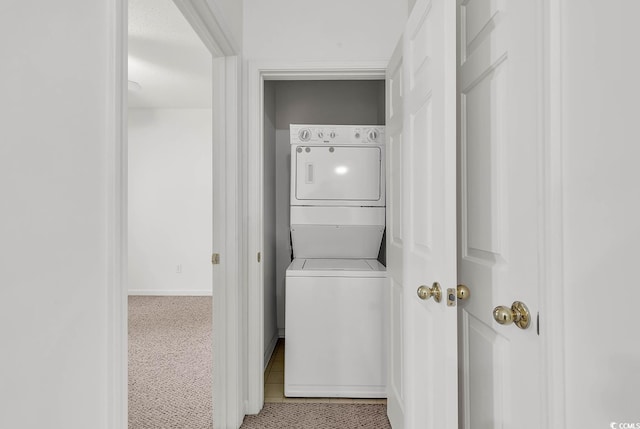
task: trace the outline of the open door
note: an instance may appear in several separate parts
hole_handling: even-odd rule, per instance
[[[392,286],[391,341],[392,345],[389,392],[389,416],[394,428],[419,429],[458,429],[456,282],[456,31],[455,3],[442,0],[418,0],[409,18],[402,42],[402,58],[397,49],[388,69],[389,100],[390,196],[390,251],[389,260]],[[403,365],[398,365],[398,344],[403,344]],[[401,329],[394,327],[401,322],[393,314],[403,314]],[[403,425],[397,424],[403,410],[404,414]],[[400,297],[403,304],[395,302]]]
[[[404,429],[403,369],[403,350],[404,346],[403,335],[404,300],[403,277],[403,230],[402,226],[403,216],[403,183],[402,179],[403,171],[403,106],[402,81],[403,77],[402,56],[403,45],[401,39],[393,54],[386,71],[386,168],[387,174],[386,250],[387,276],[389,280],[389,292],[388,303],[389,327],[387,383],[387,414],[393,429]]]
[[[545,281],[543,208],[547,201],[542,184],[545,165],[543,145],[543,62],[540,48],[543,44],[543,5],[539,2],[516,1],[481,2],[457,0],[460,32],[458,78],[460,102],[459,107],[459,281],[470,288],[469,300],[459,304],[460,342],[460,428],[497,427],[539,428],[548,426],[543,408],[544,372],[541,365],[542,347],[538,329],[539,293]]]

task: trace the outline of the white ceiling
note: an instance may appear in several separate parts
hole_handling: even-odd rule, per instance
[[[172,0],[129,0],[129,48],[128,79],[140,84],[140,90],[129,90],[129,107],[136,108],[211,108],[212,90],[211,78],[212,62],[211,55]]]

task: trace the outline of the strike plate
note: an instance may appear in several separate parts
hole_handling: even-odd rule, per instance
[[[452,307],[456,306],[457,292],[456,288],[448,288],[447,291],[447,306]]]

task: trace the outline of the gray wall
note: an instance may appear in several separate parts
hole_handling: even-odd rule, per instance
[[[285,322],[284,317],[284,289],[286,269],[290,262],[289,215],[290,157],[289,124],[347,124],[380,125],[384,124],[384,81],[277,81],[268,83],[275,86],[275,234],[276,244],[275,269],[277,308],[277,324],[280,336],[284,335]],[[265,185],[265,201],[268,192]],[[265,289],[265,304],[267,299]]]

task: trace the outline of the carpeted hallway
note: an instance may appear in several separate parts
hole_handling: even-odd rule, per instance
[[[131,296],[129,300],[129,429],[212,429],[212,297],[177,297]]]
[[[212,297],[177,297],[131,296],[129,300],[129,429],[212,429],[211,381],[212,369]],[[386,415],[386,405],[380,404],[286,403],[267,403],[258,415],[246,417],[240,429],[381,429],[390,428]]]
[[[264,407],[257,416],[246,416],[240,429],[382,429],[391,429],[386,413],[386,405],[312,403],[265,403]]]

